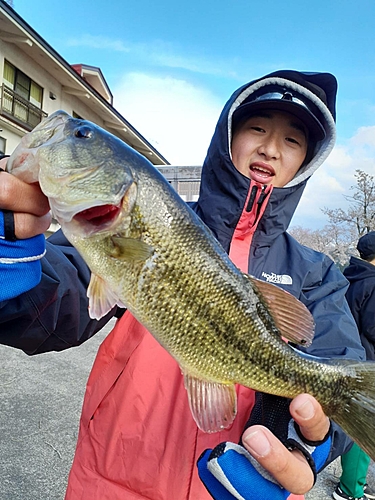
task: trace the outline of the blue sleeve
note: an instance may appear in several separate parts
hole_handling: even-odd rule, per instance
[[[249,500],[285,500],[289,497],[290,493],[279,485],[252,457],[242,446],[228,442],[219,444],[214,450],[206,450],[200,457],[197,463],[199,476],[201,480],[212,497],[216,500],[234,500],[238,499]]]
[[[0,211],[0,302],[15,297],[24,292],[29,290],[37,285],[41,279],[41,259],[45,252],[45,239],[43,235],[36,236],[32,238],[12,241],[5,239],[4,216],[3,211]]]
[[[55,350],[59,351],[70,347],[79,345],[97,332],[119,311],[115,308],[106,316],[99,321],[91,319],[88,314],[88,301],[86,292],[90,277],[90,271],[78,253],[68,242],[60,230],[46,241],[46,255],[40,260],[41,268],[41,278],[39,283],[28,291],[13,298],[0,302],[0,343],[21,349],[29,355]]]
[[[245,448],[240,445],[229,442],[223,442],[213,449],[205,450],[198,460],[197,465],[200,478],[211,495],[216,500],[233,500],[237,499],[250,500],[286,500],[291,493],[284,489],[251,455]],[[316,472],[320,470],[327,458],[331,445],[331,439],[329,435],[320,446],[304,444],[296,434],[292,421],[290,425],[292,444],[296,438],[299,448],[306,456],[316,479]]]

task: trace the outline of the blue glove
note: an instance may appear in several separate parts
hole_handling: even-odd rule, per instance
[[[217,500],[284,500],[291,494],[279,485],[265,469],[261,467],[251,455],[240,445],[228,442],[219,444],[214,450],[206,450],[201,456],[198,461],[198,470],[200,478],[213,498]]]
[[[200,478],[213,498],[217,500],[286,500],[290,494],[250,455],[244,447],[230,442],[220,443],[214,450],[206,450],[198,460],[198,470]],[[294,420],[289,423],[287,447],[291,449],[298,449],[303,452],[312,468],[315,477],[317,472],[321,469],[327,460],[331,447],[330,431],[325,439],[320,445],[307,444],[300,436],[294,425]]]
[[[13,213],[8,211],[0,211],[0,302],[17,296],[35,287],[41,281],[41,265],[40,260],[45,253],[45,240],[44,235],[39,235],[28,239],[16,240],[14,233],[14,222]]]

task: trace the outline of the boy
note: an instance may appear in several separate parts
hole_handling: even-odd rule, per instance
[[[238,413],[232,428],[215,434],[203,434],[196,426],[191,416],[180,370],[176,363],[129,313],[125,312],[101,346],[88,381],[76,451],[65,500],[92,499],[206,500],[211,497],[199,478],[195,464],[198,459],[200,476],[214,498],[274,499],[287,497],[289,491],[303,494],[311,488],[317,471],[347,448],[349,441],[338,427],[328,421],[317,402],[308,395],[300,395],[291,403],[281,398],[258,394],[247,388],[238,386]],[[331,74],[302,73],[294,71],[278,71],[244,86],[233,94],[221,114],[203,167],[200,196],[193,208],[210,228],[240,269],[261,279],[273,282],[295,295],[311,310],[316,323],[316,336],[308,352],[319,356],[361,358],[363,354],[355,324],[345,301],[346,281],[328,257],[301,246],[285,232],[308,179],[328,155],[334,145],[336,80]],[[0,308],[1,342],[21,348],[29,354],[61,349],[81,343],[97,331],[109,317],[98,322],[88,319],[85,292],[90,272],[60,232],[47,242],[47,254],[42,259],[42,282],[25,294],[3,301]],[[244,446],[264,469],[254,466],[246,456],[246,471],[236,475],[243,448],[238,445],[217,447],[218,443],[239,442],[241,435]],[[212,449],[220,460],[221,468],[216,476],[211,472]],[[299,437],[292,421],[290,426],[291,415],[299,425]],[[277,484],[266,477],[266,469],[272,474]],[[235,479],[230,481],[227,474],[234,470]],[[250,427],[242,434],[250,414]],[[11,204],[0,203],[0,207],[12,209]],[[244,479],[244,484],[237,485],[237,478]],[[123,311],[112,311],[111,316]]]

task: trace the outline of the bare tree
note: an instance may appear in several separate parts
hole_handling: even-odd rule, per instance
[[[348,262],[350,254],[355,253],[355,246],[352,245],[355,238],[352,230],[348,230],[337,224],[329,224],[318,230],[314,230],[303,228],[300,226],[296,226],[289,229],[289,233],[299,242],[304,245],[315,250],[330,256],[335,263],[342,269]]]
[[[321,210],[327,215],[331,224],[335,225],[339,224],[349,229],[355,229],[355,235],[357,239],[366,233],[375,229],[375,185],[374,176],[360,170],[355,170],[355,176],[357,184],[349,188],[355,192],[352,196],[344,195],[344,198],[351,203],[347,210],[340,209],[331,209],[325,208]]]
[[[375,229],[375,183],[374,176],[360,170],[355,170],[356,185],[349,188],[354,191],[353,195],[344,195],[344,197],[349,203],[349,207],[345,210],[341,208],[335,209],[324,208],[322,210],[328,217],[330,223],[319,230],[312,230],[303,228],[299,226],[290,228],[289,232],[294,238],[302,244],[320,252],[327,254],[333,259],[340,268],[344,267],[347,263],[351,254],[356,254],[356,245],[359,238],[364,234]]]

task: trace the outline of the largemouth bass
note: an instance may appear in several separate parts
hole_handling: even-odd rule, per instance
[[[282,336],[296,344],[310,345],[314,332],[314,323],[308,309],[293,296],[277,287],[242,273],[231,261],[227,254],[206,226],[175,192],[166,180],[148,160],[114,136],[88,121],[74,119],[64,112],[60,111],[53,114],[25,136],[8,161],[8,171],[28,182],[38,182],[49,200],[52,210],[68,240],[76,247],[90,268],[92,275],[88,291],[90,317],[100,318],[117,304],[128,309],[178,362],[183,373],[191,410],[196,423],[203,431],[213,432],[229,426],[236,415],[235,382],[259,391],[290,398],[305,392],[312,394],[321,404],[326,414],[338,424],[375,460],[375,363],[314,358],[304,355],[283,341]]]

